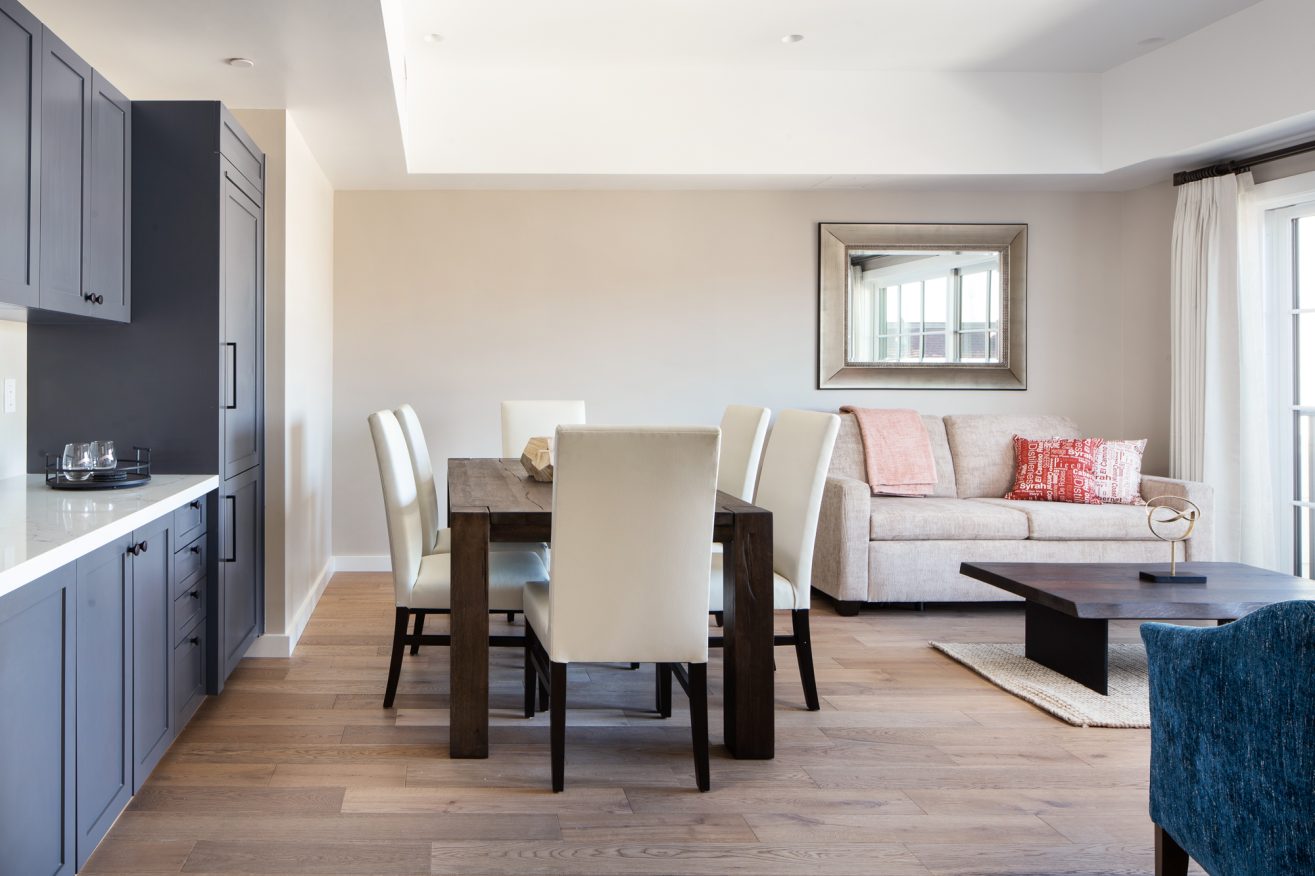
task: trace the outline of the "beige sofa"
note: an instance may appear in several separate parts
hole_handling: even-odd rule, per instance
[[[1144,506],[1106,504],[1098,506],[1002,499],[1015,477],[1012,437],[1079,437],[1077,426],[1067,417],[1002,415],[925,416],[937,467],[938,481],[933,496],[922,498],[872,496],[866,480],[863,450],[855,417],[844,413],[826,484],[813,563],[812,586],[834,598],[842,614],[855,613],[862,603],[907,603],[1017,600],[1015,596],[958,574],[960,562],[1168,562],[1168,546],[1151,535]],[[1202,508],[1203,516],[1185,550],[1187,560],[1209,560],[1212,556],[1212,488],[1203,484],[1144,475],[1141,488],[1144,499],[1167,494],[1186,497]]]

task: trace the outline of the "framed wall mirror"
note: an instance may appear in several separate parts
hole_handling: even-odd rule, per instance
[[[1026,389],[1026,224],[858,224],[820,223],[819,232],[819,388]]]

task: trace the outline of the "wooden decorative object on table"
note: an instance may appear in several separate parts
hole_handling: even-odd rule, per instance
[[[546,437],[534,437],[529,440],[521,455],[521,463],[530,477],[539,482],[552,482],[553,478],[552,449],[552,438]]]

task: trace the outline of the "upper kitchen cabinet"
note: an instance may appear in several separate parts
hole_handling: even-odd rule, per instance
[[[125,321],[129,318],[129,243],[131,111],[129,101],[48,29],[43,34],[41,77],[40,281],[38,306],[44,311]]]
[[[42,56],[42,28],[39,21],[13,0],[0,0],[0,305],[36,307],[39,294],[39,191],[41,138],[40,111]]]

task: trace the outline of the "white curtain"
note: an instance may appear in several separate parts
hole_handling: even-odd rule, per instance
[[[1274,495],[1276,472],[1272,455],[1274,411],[1279,403],[1271,379],[1272,348],[1265,342],[1270,321],[1275,318],[1266,308],[1262,274],[1262,222],[1251,198],[1252,182],[1250,173],[1217,177],[1180,186],[1173,230],[1171,305],[1172,356],[1171,465],[1173,477],[1203,481],[1214,487],[1215,558],[1278,568],[1277,517]]]

